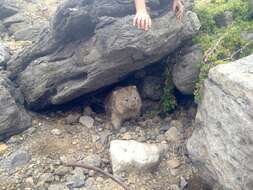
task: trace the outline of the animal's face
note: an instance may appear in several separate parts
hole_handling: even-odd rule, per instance
[[[140,109],[141,103],[141,99],[136,87],[134,86],[130,86],[118,90],[115,94],[115,105],[117,110],[121,113],[125,113],[125,112],[133,110],[133,111],[138,110]]]

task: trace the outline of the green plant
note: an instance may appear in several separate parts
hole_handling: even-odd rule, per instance
[[[167,68],[165,72],[165,76],[166,80],[165,81],[164,91],[163,95],[161,99],[161,111],[166,113],[169,112],[170,112],[176,108],[177,104],[176,98],[174,94],[174,90],[175,88],[173,84],[172,79],[171,69]]]
[[[203,0],[196,0],[195,11],[198,15],[201,23],[202,23],[202,27],[198,34],[194,37],[193,42],[200,44],[204,52],[204,56],[203,60],[201,64],[201,70],[196,86],[195,93],[195,101],[198,102],[201,100],[200,90],[202,81],[207,78],[209,70],[213,67],[219,64],[224,64],[246,56],[253,53],[253,43],[243,37],[242,32],[253,32],[253,22],[250,17],[249,5],[248,0],[209,0],[211,1]],[[225,11],[232,11],[234,19],[233,24],[222,28],[218,27],[215,22],[215,17],[218,15],[223,13]]]

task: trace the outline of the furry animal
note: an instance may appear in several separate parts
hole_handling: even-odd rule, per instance
[[[125,87],[115,90],[106,98],[105,103],[105,107],[107,116],[111,123],[114,128],[118,129],[124,121],[139,116],[141,111],[142,101],[136,86],[127,86],[129,87]]]

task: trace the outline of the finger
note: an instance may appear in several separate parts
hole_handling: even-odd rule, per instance
[[[133,20],[133,26],[136,26],[137,19],[137,15],[136,15]]]
[[[141,17],[138,17],[137,22],[137,26],[139,30],[141,26]]]
[[[145,25],[146,19],[144,16],[141,21],[141,29],[145,30],[143,29],[145,29]]]
[[[148,31],[149,27],[149,19],[147,17],[145,24],[145,31]]]
[[[148,29],[150,29],[152,25],[152,21],[150,17],[148,20]]]
[[[175,13],[176,10],[176,6],[177,7],[175,3],[173,3],[172,8],[172,9]]]

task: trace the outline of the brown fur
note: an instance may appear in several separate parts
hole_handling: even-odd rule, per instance
[[[114,128],[119,128],[124,121],[129,119],[134,118],[140,115],[142,102],[136,86],[127,86],[129,87],[125,87],[115,90],[106,98],[105,105],[107,116]]]

